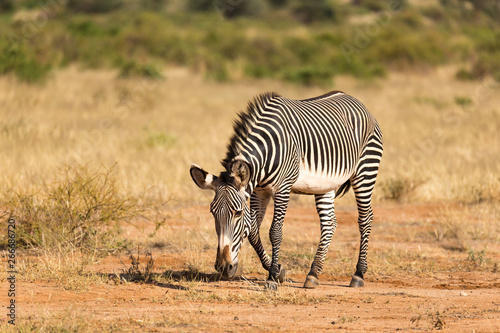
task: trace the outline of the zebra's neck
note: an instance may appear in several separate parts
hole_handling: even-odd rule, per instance
[[[273,92],[260,95],[248,104],[246,111],[241,112],[238,119],[234,123],[233,128],[234,132],[227,147],[226,157],[221,162],[224,167],[228,169],[229,165],[233,159],[242,153],[245,149],[244,147],[250,133],[251,133],[254,126],[261,116],[267,105],[272,98],[279,97],[279,95]]]

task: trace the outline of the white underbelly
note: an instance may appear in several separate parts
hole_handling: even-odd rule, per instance
[[[301,168],[298,179],[294,184],[290,190],[295,193],[308,194],[323,194],[331,191],[335,191],[343,184],[349,179],[349,175],[344,175],[331,177],[321,173],[313,172],[309,170]]]

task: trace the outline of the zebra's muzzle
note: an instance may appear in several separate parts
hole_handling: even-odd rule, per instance
[[[233,278],[236,274],[238,266],[238,264],[236,263],[227,263],[223,265],[219,265],[216,263],[215,267],[218,272],[221,273],[224,278],[229,278],[227,279]]]
[[[221,255],[219,252],[217,258],[215,265],[215,269],[220,273],[222,273],[223,278],[233,278],[236,274],[238,266],[237,260],[232,262],[231,257],[229,250],[229,246],[226,245]]]

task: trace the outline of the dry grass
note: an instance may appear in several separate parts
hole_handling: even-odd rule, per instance
[[[65,253],[57,252],[45,252],[41,251],[34,255],[27,255],[27,253],[17,254],[21,257],[17,261],[16,267],[17,269],[17,280],[30,283],[46,281],[54,282],[66,290],[71,290],[79,292],[88,291],[92,286],[109,282],[108,278],[100,274],[95,274],[89,270],[89,266],[95,262],[97,258],[87,253],[83,254],[79,252],[69,251]],[[1,275],[4,280],[7,277],[6,268]]]
[[[202,319],[197,319],[196,314],[180,312],[161,316],[149,316],[145,315],[139,318],[120,318],[109,320],[100,320],[96,315],[83,312],[76,307],[69,307],[68,309],[58,312],[46,312],[39,315],[18,319],[15,326],[2,322],[0,324],[0,331],[8,333],[13,332],[91,332],[99,331],[102,332],[114,332],[118,331],[123,332],[151,331],[155,332],[167,329],[175,329],[180,330],[189,328],[194,329],[203,325]]]
[[[0,77],[1,127],[1,157],[4,162],[0,167],[2,193],[11,188],[40,187],[54,180],[57,168],[75,163],[110,167],[116,163],[118,178],[128,193],[139,193],[152,186],[149,195],[162,202],[171,197],[174,203],[207,203],[212,195],[200,191],[193,185],[187,171],[191,162],[196,162],[214,173],[221,169],[219,161],[225,154],[225,146],[231,133],[231,123],[237,111],[241,110],[253,96],[264,91],[273,90],[287,97],[301,98],[319,95],[324,89],[299,87],[272,81],[243,81],[235,83],[210,83],[182,69],[165,69],[164,80],[119,79],[112,71],[82,71],[72,67],[55,74],[44,86],[34,86],[21,83],[10,77]],[[419,74],[391,74],[388,79],[362,82],[349,78],[339,78],[333,88],[341,89],[359,98],[375,114],[384,132],[385,150],[379,178],[380,189],[375,192],[376,201],[395,199],[402,201],[457,201],[468,202],[499,201],[500,190],[497,131],[500,117],[494,101],[499,88],[489,81],[481,83],[457,81],[453,79],[454,68],[443,68],[436,71]],[[352,195],[348,195],[341,203],[353,205]],[[469,103],[456,103],[467,98]]]
[[[483,251],[490,244],[497,244],[500,240],[500,211],[496,205],[486,204],[458,207],[447,207],[439,211],[434,222],[430,223],[429,234],[421,236],[422,238],[433,239],[444,248],[449,250],[462,252],[469,251],[478,251],[479,247],[483,247]]]

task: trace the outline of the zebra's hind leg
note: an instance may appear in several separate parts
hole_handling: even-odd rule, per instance
[[[364,275],[367,270],[367,254],[369,238],[372,226],[373,217],[373,213],[371,205],[371,196],[372,190],[367,191],[365,187],[361,185],[363,182],[364,177],[361,177],[353,181],[353,186],[358,208],[358,225],[360,233],[360,247],[358,261],[356,267],[356,271],[351,280],[350,287],[364,287]]]
[[[333,235],[336,229],[337,223],[334,212],[334,202],[335,194],[333,191],[325,194],[315,196],[316,208],[320,219],[321,235],[319,245],[309,273],[304,284],[304,288],[312,289],[317,287],[320,283],[318,278],[323,269],[324,260],[326,255]]]
[[[364,287],[364,275],[367,270],[367,254],[369,238],[372,226],[373,216],[373,212],[371,202],[373,189],[375,184],[376,176],[376,172],[378,168],[378,163],[376,168],[372,167],[369,168],[370,172],[362,173],[351,180],[352,187],[355,195],[358,209],[358,225],[360,233],[360,243],[359,256],[356,268],[356,271],[351,280],[350,287]]]

